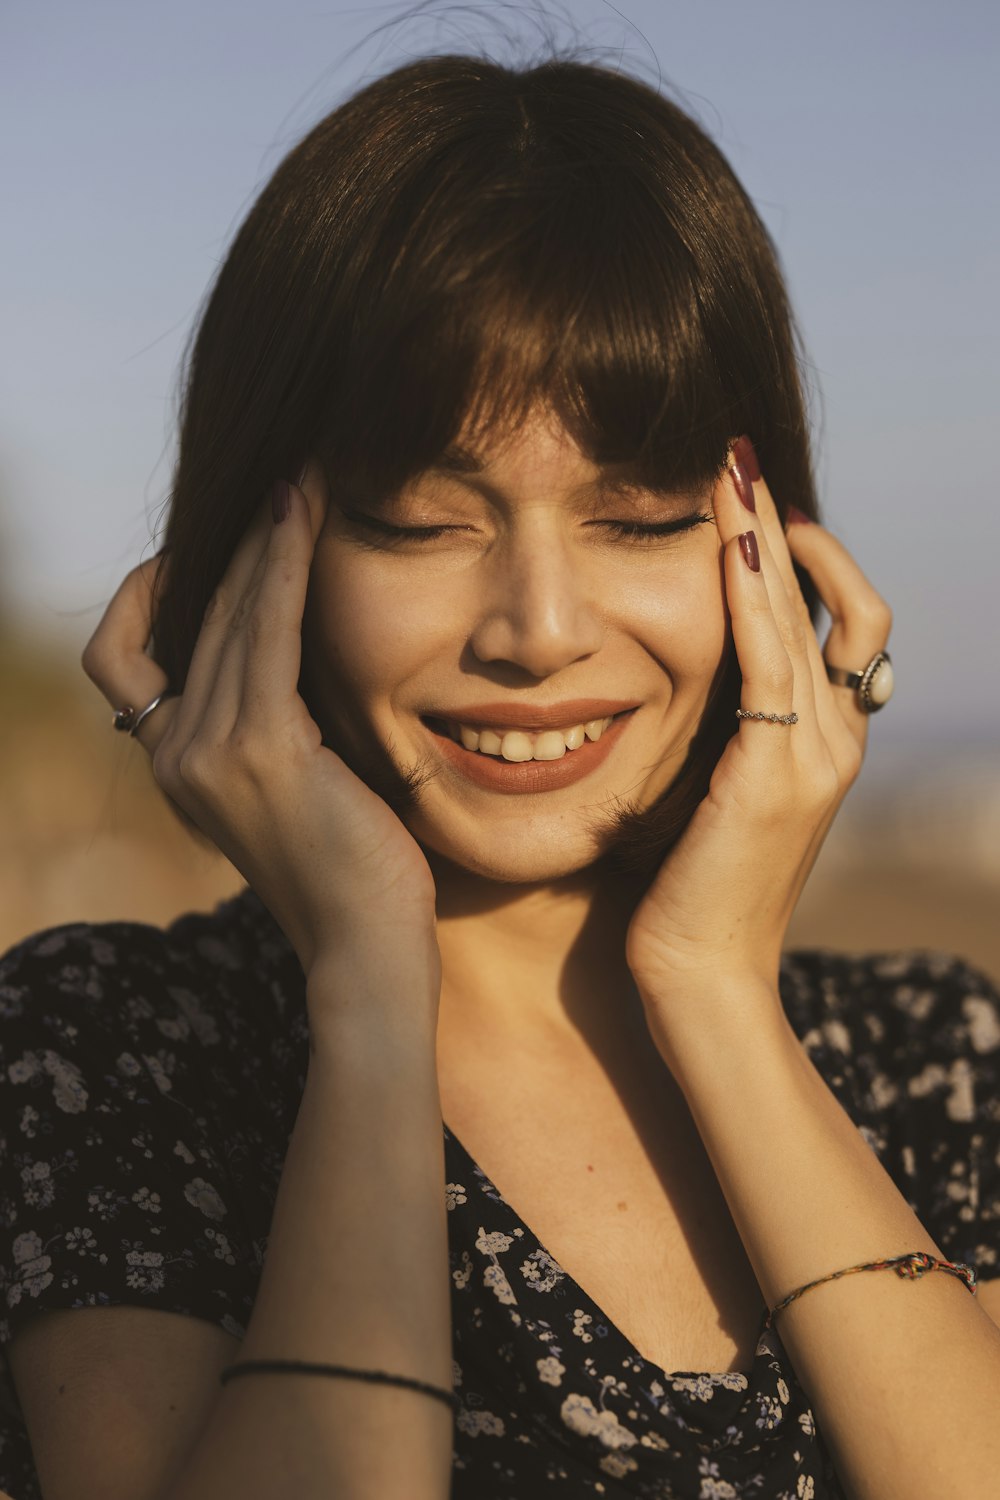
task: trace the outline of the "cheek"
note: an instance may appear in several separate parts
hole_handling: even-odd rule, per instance
[[[718,551],[713,548],[691,565],[669,569],[650,569],[647,576],[634,572],[618,595],[628,609],[632,630],[653,657],[665,667],[678,690],[688,683],[698,687],[714,674],[727,647],[730,634]]]
[[[439,659],[448,635],[447,600],[439,587],[423,586],[374,555],[344,555],[332,546],[323,549],[321,542],[311,576],[306,616],[309,633],[319,650],[324,666],[362,702],[392,698],[397,687],[404,687],[430,660]]]
[[[320,538],[313,567],[306,609],[306,625],[319,677],[331,675],[356,703],[372,706],[418,692],[432,702],[444,667],[456,661],[475,612],[476,588],[470,597],[454,578],[447,586],[430,571],[399,566],[399,559],[348,550]],[[701,689],[716,671],[729,637],[719,551],[714,545],[667,566],[652,559],[611,567],[601,579],[595,596],[615,604],[606,616],[609,633],[636,640],[669,674],[676,690]]]

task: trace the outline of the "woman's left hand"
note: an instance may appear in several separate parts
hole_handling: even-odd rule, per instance
[[[686,995],[697,989],[699,1014],[708,995],[751,990],[776,995],[780,955],[788,922],[833,818],[862,764],[868,719],[852,689],[830,685],[823,662],[859,671],[887,644],[892,614],[843,545],[818,523],[792,518],[785,533],[764,479],[752,483],[755,513],[743,503],[732,467],[714,489],[713,504],[723,552],[725,587],[735,646],[743,678],[741,708],[798,717],[794,725],[742,719],[713,772],[708,793],[633,914],[627,937],[626,957],[651,1022],[669,1028],[673,1009],[681,1021]],[[793,567],[793,559],[809,572],[833,621],[822,654]],[[755,535],[760,571],[748,565],[748,531]],[[746,494],[752,490],[742,464]]]

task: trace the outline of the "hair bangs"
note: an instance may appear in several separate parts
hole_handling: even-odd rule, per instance
[[[514,431],[535,408],[550,408],[582,453],[617,482],[700,497],[724,468],[731,441],[744,432],[752,441],[782,521],[791,507],[818,516],[799,342],[774,244],[726,159],[693,118],[661,93],[623,71],[565,57],[518,69],[473,56],[425,57],[372,81],[321,121],[287,156],[247,216],[221,266],[185,359],[178,450],[153,628],[156,657],[176,692],[182,690],[207,605],[275,475],[297,476],[307,456],[319,463],[337,502],[385,500],[458,447],[480,452]],[[627,838],[616,841],[617,870],[651,868],[678,836],[707,790],[713,766],[736,725],[739,667],[732,653],[720,669],[686,764],[654,809],[620,809]],[[799,582],[814,613],[818,600],[811,578],[799,569]]]
[[[514,433],[533,409],[550,409],[587,457],[631,484],[677,493],[703,493],[725,466],[728,444],[740,432],[738,402],[720,373],[731,360],[732,331],[714,326],[698,294],[698,268],[651,184],[638,173],[623,177],[606,168],[558,173],[518,156],[476,183],[455,167],[446,175],[447,188],[420,194],[409,225],[393,227],[404,248],[369,294],[369,312],[350,355],[327,451],[339,484],[368,499],[395,492],[457,444],[478,452]]]

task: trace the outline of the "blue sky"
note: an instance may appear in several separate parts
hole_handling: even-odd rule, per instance
[[[623,62],[660,70],[729,156],[775,236],[822,394],[818,474],[827,518],[895,608],[897,697],[873,726],[876,759],[910,748],[1000,742],[1000,509],[995,408],[1000,398],[997,154],[1000,8],[991,3],[734,3],[571,0],[561,8],[587,41],[623,52]],[[0,250],[0,585],[27,621],[82,645],[119,579],[147,547],[169,484],[175,378],[182,348],[210,279],[244,211],[289,146],[365,79],[421,52],[487,46],[506,56],[492,17],[520,36],[533,36],[532,6],[443,6],[379,39],[370,34],[406,7],[322,8],[296,0],[171,0],[171,4],[6,0],[0,20],[0,140],[6,225]]]

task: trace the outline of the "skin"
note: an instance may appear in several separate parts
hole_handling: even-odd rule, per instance
[[[429,858],[437,891],[437,932],[443,965],[440,1027],[471,1026],[500,1041],[539,1027],[550,1040],[586,1032],[592,1041],[638,1012],[638,1001],[624,957],[624,937],[636,893],[595,879],[587,869],[613,834],[616,798],[646,809],[670,785],[686,754],[729,639],[712,497],[611,496],[611,474],[595,468],[552,417],[538,411],[513,436],[489,445],[481,475],[421,475],[383,516],[396,524],[462,527],[435,540],[385,544],[331,503],[316,545],[306,612],[310,697],[338,749],[350,745],[352,724],[363,721],[403,772],[431,771],[405,821]],[[556,791],[510,797],[477,787],[440,759],[419,716],[488,699],[544,705],[570,698],[604,696],[640,703],[621,745],[583,781]],[[689,530],[651,540],[616,537],[604,522],[619,519],[667,520],[690,515],[704,518]]]
[[[685,1033],[724,1021],[734,993],[764,994],[778,1011],[777,967],[787,922],[834,814],[860,766],[868,721],[851,690],[830,686],[791,561],[810,571],[834,622],[824,650],[830,661],[857,667],[886,645],[890,612],[841,544],[817,524],[782,527],[764,479],[754,483],[748,509],[730,469],[705,497],[610,497],[594,485],[599,475],[547,413],[536,412],[514,436],[491,444],[475,483],[428,474],[395,504],[395,523],[456,526],[433,541],[389,548],[350,526],[310,465],[281,525],[262,504],[208,609],[182,695],[170,697],[139,728],[161,786],[247,877],[293,943],[307,977],[373,965],[385,954],[422,981],[407,1024],[458,1031],[503,1045],[532,1031],[557,1046],[585,1033],[593,1050],[645,1025],[670,1066]],[[611,755],[591,777],[561,791],[507,799],[469,786],[444,768],[418,717],[486,697],[548,703],[570,696],[615,694],[642,705]],[[743,675],[743,707],[799,715],[794,727],[743,722],[716,766],[707,796],[641,900],[620,880],[600,882],[587,865],[613,835],[617,805],[649,806],[675,775],[726,647],[728,622]],[[170,685],[148,652],[156,558],[127,577],[84,653],[84,667],[112,704],[145,704]],[[655,520],[695,512],[711,518],[669,539],[647,544],[612,536],[606,523],[625,518]],[[297,690],[304,657],[319,725]],[[761,568],[748,567],[741,542],[753,530]],[[365,754],[389,774],[366,777]],[[407,789],[398,817],[391,790]],[[388,802],[372,788],[388,781]]]
[[[347,538],[309,471],[279,525],[263,506],[240,544],[202,627],[183,694],[164,701],[138,731],[161,785],[238,866],[290,937],[304,968],[311,1037],[321,1053],[324,1027],[338,1049],[352,1026],[393,1056],[412,1056],[442,1033],[484,1056],[505,1080],[518,1060],[516,1036],[569,1064],[564,1087],[589,1100],[575,1036],[591,1031],[625,1063],[644,1062],[657,1112],[694,1125],[768,1307],[807,1289],[780,1313],[782,1337],[849,1488],[861,1498],[923,1494],[948,1473],[954,1494],[982,1493],[997,1466],[992,1435],[999,1358],[995,1323],[946,1276],[931,1276],[919,1299],[885,1276],[852,1276],[831,1289],[813,1287],[818,1275],[913,1251],[942,1255],[809,1060],[781,1007],[777,967],[789,919],[834,816],[861,764],[869,723],[852,690],[830,685],[824,663],[859,668],[888,643],[891,612],[841,544],[819,524],[781,524],[764,478],[754,483],[748,509],[730,470],[711,491],[712,523],[631,562],[580,532],[579,486],[594,476],[559,435],[534,427],[491,460],[489,497],[448,491],[447,504],[470,512],[472,530],[428,557],[363,551]],[[540,703],[577,693],[635,693],[643,706],[597,778],[537,799],[528,819],[427,767],[417,714],[455,705],[484,689],[536,688]],[[648,806],[676,767],[724,648],[727,619],[743,677],[742,709],[798,715],[794,725],[742,721],[716,765],[707,795],[639,901],[600,886],[587,867],[602,838],[593,810],[624,796]],[[146,705],[169,685],[149,654],[151,591],[161,559],[128,575],[83,655],[85,668],[113,705]],[[327,734],[388,754],[393,781],[411,789],[403,821],[328,743],[298,692],[304,624]],[[793,571],[793,559],[810,574],[833,621],[822,654]],[[744,560],[749,531],[759,548],[759,570]]]

